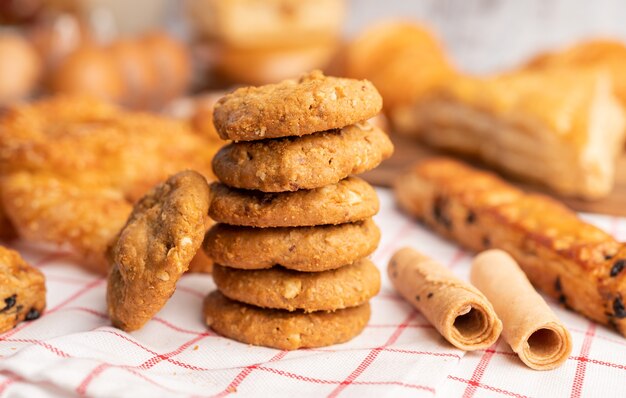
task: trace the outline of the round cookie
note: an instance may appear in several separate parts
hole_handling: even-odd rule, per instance
[[[310,313],[263,309],[230,300],[218,291],[214,291],[205,298],[203,311],[207,325],[223,336],[248,344],[270,347],[285,350],[292,350],[308,347],[322,347],[349,341],[360,333],[369,321],[370,313],[369,302],[359,306],[331,312],[320,312]]]
[[[366,220],[343,224],[307,227],[260,228],[231,226],[223,223],[216,224],[206,234],[203,247],[209,257],[219,264],[240,269],[266,269],[278,265],[294,270],[308,272],[317,272],[337,268],[367,256],[375,250],[380,240],[380,230],[370,218]]]
[[[295,191],[301,189],[312,189],[335,183],[349,175],[361,173],[374,168],[393,153],[393,146],[386,133],[366,122],[348,126],[338,130],[332,130],[302,137],[289,137],[272,140],[232,143],[221,148],[213,159],[213,171],[220,181],[232,187],[269,192]]]
[[[214,264],[213,275],[214,281],[220,292],[230,299],[263,308],[283,309],[288,311],[301,310],[305,312],[324,311],[331,311],[360,305],[366,302],[378,293],[380,289],[380,273],[374,264],[368,259],[362,259],[354,263],[332,270],[320,272],[303,272],[290,270],[280,267],[262,270],[242,270]]]
[[[237,141],[245,141],[292,136],[300,136],[322,131],[339,128],[365,120],[377,114],[382,108],[382,99],[374,86],[368,81],[324,76],[321,71],[314,71],[298,80],[286,80],[279,83],[256,87],[246,87],[238,89],[219,100],[214,109],[214,123],[221,138]]]
[[[205,219],[208,209],[209,191],[206,179],[196,171],[183,171],[171,177],[166,181],[154,188],[136,204],[127,222],[109,249],[108,258],[112,268],[108,278],[107,295],[108,312],[114,326],[127,331],[138,330],[161,309],[174,292],[176,283],[182,274],[188,269],[190,262],[201,245],[205,231]]]
[[[231,225],[261,227],[286,227],[309,226],[332,224],[339,224],[357,221],[372,217],[378,212],[379,204],[375,190],[365,181],[356,177],[349,177],[338,183],[311,190],[302,190],[294,192],[272,193],[267,193],[234,189],[220,183],[212,183],[211,188],[212,198],[209,209],[209,215],[213,220]]]

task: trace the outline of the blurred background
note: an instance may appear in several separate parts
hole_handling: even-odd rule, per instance
[[[326,0],[312,1],[266,0],[184,0],[0,0],[0,96],[3,102],[49,93],[87,92],[135,108],[157,108],[184,93],[201,91],[208,88],[225,88],[235,84],[262,84],[294,76],[314,68],[323,68],[334,74],[345,74],[345,46],[369,27],[382,20],[412,21],[432,34],[441,44],[450,63],[465,73],[486,74],[515,68],[538,53],[563,48],[589,38],[626,38],[626,4],[617,0],[600,0],[592,2],[577,0],[532,0],[521,2],[506,0],[425,0],[415,1],[393,0]],[[164,85],[157,94],[147,88],[157,81]],[[16,36],[27,40],[21,44]]]

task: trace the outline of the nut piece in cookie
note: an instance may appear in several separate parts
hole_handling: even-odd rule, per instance
[[[371,219],[351,223],[306,227],[265,228],[241,227],[219,223],[212,227],[206,234],[203,247],[208,256],[218,264],[240,269],[264,269],[279,265],[285,268],[307,272],[316,272],[334,269],[369,255],[376,249],[380,239],[380,231]]]
[[[317,272],[301,272],[278,267],[262,270],[241,270],[215,264],[213,271],[213,276],[215,283],[222,294],[233,300],[264,308],[284,309],[289,311],[302,310],[306,312],[321,311],[331,311],[361,305],[377,294],[380,288],[380,273],[374,264],[368,259],[362,259],[354,263],[332,270]]]
[[[292,312],[259,308],[244,304],[228,299],[218,291],[214,291],[207,296],[204,302],[204,314],[207,325],[223,336],[248,344],[263,346],[286,350],[294,350],[300,348],[325,346],[342,343],[350,340],[361,332],[369,320],[370,314],[370,308],[369,303],[358,306],[332,312],[321,311],[308,314],[300,311]]]
[[[108,253],[111,269],[108,282],[107,297],[108,311],[114,326],[127,331],[138,330],[159,311],[174,292],[177,281],[186,270],[202,242],[205,230],[205,218],[208,210],[209,190],[205,177],[194,171],[183,171],[171,177],[165,182],[157,186],[136,204],[127,222],[110,248]]]
[[[379,202],[373,187],[363,180],[357,177],[348,177],[338,183],[311,190],[301,190],[293,192],[273,193],[267,193],[234,189],[220,183],[212,183],[211,188],[212,198],[208,215],[215,221],[232,225],[262,227],[289,227],[339,224],[363,220],[372,217],[378,212]]]
[[[378,128],[366,122],[302,137],[290,137],[271,140],[232,143],[220,149],[213,160],[213,171],[220,181],[232,187],[272,192],[295,191],[299,189],[312,189],[335,183],[348,176],[365,172],[376,167],[393,153],[393,146],[388,136]]]
[[[0,333],[11,329],[21,322],[37,319],[44,311],[46,304],[46,291],[44,275],[39,270],[28,265],[17,252],[0,246]]]
[[[314,71],[298,80],[286,80],[282,82],[258,87],[247,87],[241,88],[222,98],[216,105],[214,111],[214,123],[221,138],[237,141],[245,141],[292,136],[300,136],[322,131],[340,128],[366,120],[376,115],[382,108],[382,99],[375,87],[368,80],[357,80],[324,76],[321,71]]]

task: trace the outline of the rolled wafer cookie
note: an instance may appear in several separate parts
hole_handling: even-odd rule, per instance
[[[435,261],[410,248],[402,248],[392,256],[388,266],[388,275],[396,290],[410,303],[426,317],[446,340],[456,347],[468,351],[484,349],[492,345],[498,338],[502,329],[502,324],[492,306],[482,293],[470,284],[459,279],[449,270]]]
[[[533,287],[524,273],[512,257],[502,250],[493,249],[480,253],[473,261],[470,278],[472,283],[490,300],[503,323],[503,337],[513,350],[528,367],[538,370],[549,370],[560,366],[568,357],[572,349],[571,337],[568,331]]]

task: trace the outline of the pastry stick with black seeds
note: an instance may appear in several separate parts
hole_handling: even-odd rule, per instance
[[[443,158],[431,158],[419,164],[395,182],[395,193],[400,206],[442,235],[457,241],[462,245],[474,251],[496,248],[506,251],[517,261],[533,285],[556,299],[564,305],[600,323],[613,326],[626,337],[626,269],[626,245],[617,241],[607,233],[579,219],[575,213],[560,203],[546,196],[525,193],[492,174],[474,169],[454,160]]]

